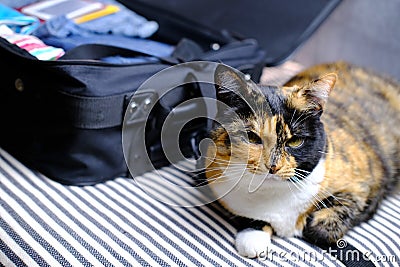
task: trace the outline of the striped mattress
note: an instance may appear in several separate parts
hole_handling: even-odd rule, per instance
[[[388,197],[372,220],[355,228],[337,245],[343,247],[350,244],[359,250],[352,253],[335,257],[323,250],[296,238],[284,239],[274,237],[265,254],[259,259],[245,259],[237,254],[234,247],[235,228],[230,224],[229,218],[217,204],[193,205],[200,202],[207,202],[206,196],[200,192],[188,192],[185,188],[191,187],[194,182],[190,175],[176,167],[163,168],[157,173],[148,173],[134,179],[120,178],[93,186],[79,187],[61,185],[24,166],[4,151],[0,149],[0,265],[7,266],[342,266],[341,257],[367,257],[373,261],[375,266],[399,266],[400,246],[400,193]],[[362,255],[356,255],[357,251],[362,252]]]

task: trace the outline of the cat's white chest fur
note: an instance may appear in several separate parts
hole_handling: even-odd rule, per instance
[[[299,216],[302,213],[309,207],[312,202],[314,197],[318,192],[320,183],[324,176],[324,160],[320,160],[318,164],[310,174],[303,180],[295,184],[288,181],[283,181],[276,179],[272,176],[265,178],[265,175],[255,175],[247,171],[240,175],[237,170],[226,169],[224,173],[225,179],[210,185],[215,193],[220,196],[223,203],[227,208],[236,214],[249,218],[268,222],[273,228],[277,235],[284,237],[301,236],[301,230],[296,229],[296,223]]]

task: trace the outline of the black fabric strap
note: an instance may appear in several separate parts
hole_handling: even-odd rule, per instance
[[[112,56],[134,57],[143,56],[150,57],[154,57],[160,60],[160,62],[171,64],[176,64],[180,62],[172,57],[168,58],[164,57],[160,57],[147,53],[139,51],[128,49],[121,47],[107,45],[95,44],[84,44],[86,45],[81,45],[74,48],[66,52],[59,60],[85,60],[94,59],[94,60]]]
[[[118,126],[122,125],[124,114],[124,109],[130,98],[127,94],[102,97],[86,97],[73,95],[61,92],[59,92],[59,97],[63,104],[62,106],[66,109],[65,115],[66,114],[74,127],[86,129],[99,129]]]

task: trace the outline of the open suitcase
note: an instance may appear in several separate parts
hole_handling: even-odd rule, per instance
[[[0,86],[0,119],[2,126],[0,133],[0,146],[31,167],[64,184],[79,185],[90,185],[120,176],[130,176],[123,154],[121,132],[124,115],[134,93],[143,82],[154,74],[175,64],[200,60],[225,63],[249,75],[255,82],[259,80],[263,67],[281,63],[303,42],[311,35],[340,1],[336,0],[324,1],[305,0],[299,1],[224,1],[160,1],[120,0],[122,4],[149,19],[157,21],[161,27],[150,39],[174,46],[174,50],[169,57],[160,57],[141,51],[94,44],[84,45],[71,50],[58,61],[40,61],[23,50],[0,37],[0,64],[2,71],[2,82]],[[142,122],[138,127],[147,127],[146,151],[139,151],[135,153],[148,153],[154,167],[160,167],[169,163],[160,146],[160,125],[173,107],[191,98],[203,96],[203,91],[194,84],[188,84],[175,89],[173,94],[159,101],[149,118],[153,121]],[[180,140],[182,153],[189,157],[196,153],[196,143],[207,126],[207,120],[200,120],[183,129]],[[156,57],[152,62],[130,64],[116,64],[96,61],[111,55],[135,57],[147,56]],[[136,102],[140,108],[148,98],[139,97]],[[149,170],[149,166],[143,165],[137,173],[142,173]]]

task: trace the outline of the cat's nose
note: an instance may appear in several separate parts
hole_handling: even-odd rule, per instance
[[[272,165],[270,168],[269,173],[271,174],[275,174],[281,169],[275,165]]]

